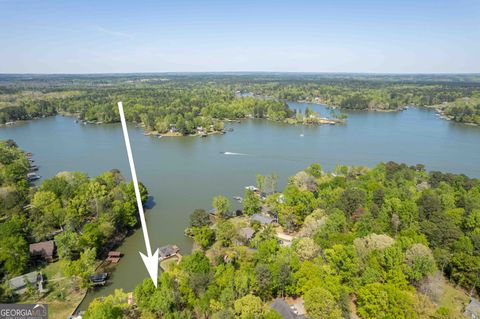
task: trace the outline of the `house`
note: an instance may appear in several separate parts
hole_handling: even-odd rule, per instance
[[[255,234],[255,230],[249,227],[245,227],[240,229],[240,233],[241,237],[247,241],[248,241],[253,238],[254,234]]]
[[[268,216],[264,215],[257,214],[253,214],[250,218],[251,221],[257,221],[261,224],[264,225],[268,225],[274,222],[274,219]]]
[[[35,258],[36,259],[42,259],[48,262],[52,262],[55,251],[55,242],[52,240],[48,241],[47,241],[31,244],[30,243],[29,249],[31,257]]]
[[[43,275],[39,272],[36,271],[29,273],[13,278],[9,280],[9,287],[16,293],[22,293],[26,292],[29,285],[30,285],[38,289],[43,289],[43,280],[44,282]]]
[[[284,300],[280,298],[278,298],[274,300],[274,301],[270,306],[270,308],[274,310],[280,314],[282,318],[287,319],[305,319],[307,318],[303,315],[299,315],[297,310],[296,310],[295,306],[291,306]]]
[[[281,245],[285,247],[291,247],[293,241],[295,237],[288,235],[284,233],[279,232],[275,234],[280,244]]]
[[[480,301],[474,298],[471,298],[470,303],[466,306],[464,314],[467,318],[474,319],[480,319]]]
[[[180,250],[176,245],[168,245],[159,248],[159,259],[162,260],[175,256]]]

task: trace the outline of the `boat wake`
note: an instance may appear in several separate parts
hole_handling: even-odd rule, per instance
[[[220,152],[221,154],[235,156],[248,156],[248,154],[243,153],[227,152]]]

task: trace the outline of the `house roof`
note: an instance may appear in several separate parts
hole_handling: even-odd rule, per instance
[[[304,316],[300,316],[294,313],[290,307],[290,305],[282,299],[278,298],[274,300],[274,301],[270,306],[270,308],[274,309],[276,311],[285,319],[300,319],[305,318]]]
[[[278,238],[285,241],[291,241],[289,242],[293,241],[294,237],[290,235],[283,233],[279,232],[276,234],[277,238]]]
[[[49,240],[51,241],[47,241],[31,244],[29,249],[31,255],[45,257],[52,257],[54,252],[55,246],[55,244],[53,240]]]
[[[472,297],[470,303],[466,306],[464,315],[468,317],[469,318],[475,319],[480,318],[480,301]]]
[[[245,227],[240,229],[241,233],[241,234],[244,238],[248,240],[252,238],[255,232],[256,231],[249,227]]]
[[[257,214],[253,214],[250,219],[252,221],[257,221],[261,223],[262,224],[269,224],[273,222],[274,221],[273,218],[263,215]]]
[[[9,280],[9,285],[11,289],[15,290],[23,288],[27,286],[27,283],[34,284],[37,282],[37,277],[39,273],[36,271],[29,273],[16,277],[13,278]]]
[[[159,248],[159,252],[160,256],[169,256],[174,254],[178,252],[179,250],[179,248],[177,246],[173,245],[168,245]]]

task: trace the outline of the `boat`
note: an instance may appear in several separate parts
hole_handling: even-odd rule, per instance
[[[243,200],[243,198],[239,196],[234,196],[233,198],[239,202],[241,203]]]
[[[41,178],[42,177],[37,174],[32,172],[33,173],[28,173],[27,176],[28,181],[33,181],[37,180]]]
[[[98,274],[97,274],[89,276],[90,281],[94,283],[100,283],[105,282],[108,277],[108,273],[100,273]]]

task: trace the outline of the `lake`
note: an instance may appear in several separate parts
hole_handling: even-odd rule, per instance
[[[196,208],[210,209],[212,196],[222,194],[228,196],[234,204],[233,196],[243,196],[244,186],[255,184],[256,173],[267,174],[273,172],[278,174],[280,188],[284,186],[287,177],[315,162],[320,163],[325,170],[332,170],[336,164],[372,166],[382,161],[395,161],[410,164],[424,163],[428,170],[462,173],[472,177],[480,177],[480,127],[452,123],[438,118],[433,110],[420,108],[410,108],[406,111],[395,113],[369,112],[348,112],[347,125],[306,126],[278,123],[262,120],[249,120],[225,125],[235,130],[224,135],[214,135],[203,138],[198,137],[160,138],[144,136],[142,130],[133,126],[128,127],[139,180],[145,184],[156,205],[147,211],[146,216],[153,249],[168,244],[177,244],[185,255],[191,250],[191,241],[182,234],[187,225],[190,213]],[[113,168],[119,168],[126,178],[130,179],[127,157],[120,124],[96,125],[85,125],[74,123],[73,118],[57,116],[23,123],[12,127],[0,128],[0,139],[14,139],[22,149],[34,153],[35,163],[40,166],[39,174],[44,178],[54,176],[60,171],[82,171],[94,176]],[[143,236],[140,229],[129,237],[118,250],[125,254],[112,275],[112,284],[89,294],[82,305],[84,309],[94,297],[108,294],[118,287],[130,291],[148,275],[138,253],[145,252]],[[323,106],[303,103],[289,103],[292,108],[304,110],[307,106],[326,116],[330,111]]]

